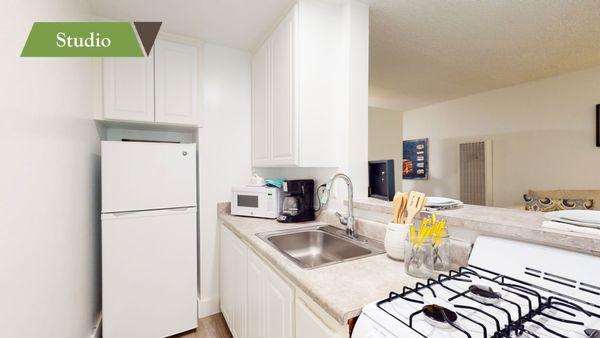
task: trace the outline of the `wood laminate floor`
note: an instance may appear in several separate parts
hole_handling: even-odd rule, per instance
[[[198,321],[198,326],[197,330],[191,331],[178,335],[169,338],[233,338],[229,330],[224,318],[221,313],[219,313],[214,315],[200,319]]]

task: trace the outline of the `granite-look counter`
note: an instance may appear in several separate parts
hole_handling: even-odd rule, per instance
[[[219,220],[253,250],[270,263],[331,316],[342,325],[346,324],[348,320],[359,315],[362,308],[369,303],[383,299],[393,290],[399,291],[404,286],[412,286],[421,280],[405,275],[403,262],[395,261],[382,254],[340,263],[310,270],[304,270],[275,249],[256,236],[257,233],[279,230],[290,229],[322,224],[323,222],[310,222],[290,224],[279,223],[273,220],[233,216],[229,214],[227,208],[219,205]]]
[[[466,229],[478,234],[530,242],[557,247],[589,254],[600,256],[600,235],[597,236],[542,227],[542,222],[546,220],[542,212],[537,212],[513,209],[471,205],[465,205],[460,208],[452,210],[436,211],[436,214],[447,220],[452,236],[452,228],[459,228]],[[391,202],[370,198],[354,200],[354,208],[368,212],[392,215],[392,206]]]

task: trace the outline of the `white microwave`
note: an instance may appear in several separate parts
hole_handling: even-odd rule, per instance
[[[279,216],[282,203],[282,195],[279,188],[269,187],[243,186],[245,187],[235,187],[232,189],[231,210],[232,215],[246,216],[275,219]]]

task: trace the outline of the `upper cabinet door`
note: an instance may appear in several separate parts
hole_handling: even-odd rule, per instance
[[[155,67],[155,100],[156,122],[180,124],[198,124],[199,117],[198,104],[199,97],[198,74],[198,48],[194,46],[186,45],[163,40],[157,40],[154,46],[156,58]]]
[[[253,57],[252,64],[252,131],[252,153],[253,165],[267,164],[270,159],[270,148],[269,143],[270,131],[270,111],[271,107],[270,102],[270,70],[271,40],[267,40]]]
[[[104,118],[107,119],[137,121],[145,121],[150,122],[154,121],[154,54],[153,52],[147,57],[103,58],[104,87]]]
[[[295,6],[277,28],[272,37],[272,106],[271,151],[272,163],[276,165],[297,165],[297,132],[296,85],[296,64],[295,60],[297,13],[297,6]]]

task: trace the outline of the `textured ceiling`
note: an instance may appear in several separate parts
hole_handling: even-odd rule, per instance
[[[463,0],[375,0],[371,2],[370,27],[370,105],[403,111],[480,92],[594,66],[600,64],[600,1],[592,0],[571,1],[563,0],[489,0],[485,1]]]
[[[241,49],[250,50],[255,47],[274,25],[294,0],[161,0],[157,1],[139,0],[91,0],[93,10],[95,15],[113,19],[142,21],[146,20],[163,21],[162,31],[199,38],[203,40]]]

